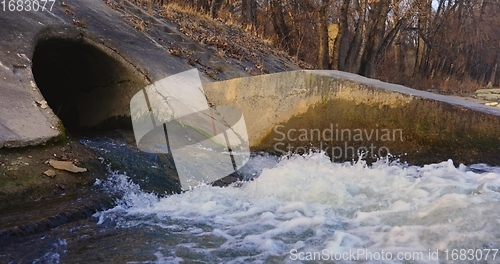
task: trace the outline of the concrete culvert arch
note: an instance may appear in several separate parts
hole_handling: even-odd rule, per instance
[[[37,43],[33,56],[32,70],[37,85],[48,104],[70,132],[77,132],[83,130],[101,128],[111,128],[131,126],[129,115],[129,103],[132,96],[148,84],[145,77],[116,53],[88,43],[82,40],[78,41],[59,39],[49,39]]]

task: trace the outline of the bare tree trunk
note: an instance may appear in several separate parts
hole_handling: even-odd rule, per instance
[[[318,34],[319,38],[318,57],[318,67],[321,69],[329,69],[329,46],[328,23],[326,15],[327,10],[329,2],[329,0],[323,0],[323,1],[318,11]]]
[[[364,54],[363,59],[362,65],[360,69],[361,75],[369,77],[375,77],[376,73],[377,61],[380,48],[383,42],[384,35],[385,31],[385,25],[390,7],[390,0],[381,0],[378,2],[374,2],[372,8],[375,12],[374,14],[375,20],[371,31],[368,40],[366,49]]]
[[[406,55],[402,45],[401,41],[398,41],[395,45],[395,64],[399,69],[399,71],[402,77],[405,78],[407,74],[406,65]]]
[[[257,25],[257,0],[242,0],[242,12],[243,24],[246,28],[246,29],[250,31],[255,32]]]
[[[348,23],[347,19],[348,15],[348,9],[350,0],[343,0],[340,10],[340,16],[339,20],[338,33],[334,43],[333,54],[331,61],[331,69],[345,70],[345,59],[341,55],[342,49],[342,45],[344,42],[344,37],[346,36]]]
[[[391,29],[387,35],[383,40],[379,48],[378,52],[380,53],[385,51],[388,47],[392,45],[398,34],[400,30],[404,25],[405,27],[405,18],[401,18],[403,19],[398,20],[396,24],[393,29]]]
[[[414,73],[416,73],[420,72],[421,67],[422,63],[425,45],[425,43],[422,38],[419,35],[416,50],[416,58],[414,68]]]
[[[248,23],[248,15],[247,17],[248,9],[248,2],[252,0],[241,0],[241,14],[242,24],[246,26]]]
[[[290,50],[290,33],[287,25],[285,21],[282,5],[282,0],[270,0],[272,20],[273,26],[276,33],[279,39],[280,46],[286,50]]]
[[[359,72],[361,56],[363,47],[364,40],[363,36],[365,31],[365,23],[366,19],[365,15],[366,11],[367,0],[361,0],[358,9],[358,22],[357,20],[354,36],[347,53],[345,63],[345,70],[356,73]]]
[[[213,19],[217,18],[219,9],[221,8],[222,2],[224,0],[212,0],[210,6],[210,17]]]
[[[492,88],[494,86],[496,79],[496,74],[498,67],[498,62],[496,62],[491,74],[490,80],[487,85],[488,88]]]
[[[417,43],[416,54],[416,58],[415,62],[414,73],[419,72],[424,73],[426,69],[428,70],[427,66],[428,62],[427,44],[425,41],[424,36],[426,37],[428,34],[430,24],[431,6],[431,1],[425,0],[420,0],[418,4],[418,35],[419,35]]]

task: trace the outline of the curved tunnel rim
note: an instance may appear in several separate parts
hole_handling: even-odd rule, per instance
[[[33,60],[38,47],[49,41],[73,43],[75,45],[87,46],[97,51],[102,53],[118,63],[135,75],[137,79],[143,82],[144,86],[138,90],[143,90],[148,85],[152,83],[150,76],[148,76],[147,72],[139,63],[135,63],[125,57],[119,50],[119,48],[109,43],[105,43],[104,39],[86,34],[79,29],[73,26],[47,26],[36,34],[33,43],[29,58],[30,60],[30,69],[32,81],[34,82],[36,90],[41,98],[47,102],[44,94],[35,79],[35,75],[33,72],[34,65]],[[60,127],[56,127],[60,134],[57,137],[64,135],[68,130],[65,124],[52,108],[48,104],[48,109],[52,117]]]
[[[104,39],[102,38],[90,36],[75,27],[61,26],[48,26],[43,29],[35,36],[29,58],[32,62],[37,47],[42,43],[48,41],[67,41],[82,45],[88,45],[93,47],[102,52],[126,66],[128,68],[135,71],[140,74],[140,78],[144,80],[147,85],[152,83],[150,76],[148,76],[147,72],[139,63],[135,63],[123,56],[118,47],[111,45],[113,43],[105,43]],[[31,64],[31,69],[34,67]]]

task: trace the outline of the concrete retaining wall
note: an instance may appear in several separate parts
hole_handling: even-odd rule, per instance
[[[249,134],[250,143],[254,150],[264,150],[273,152],[294,151],[300,152],[311,147],[320,147],[337,160],[350,160],[361,151],[368,150],[367,157],[374,159],[389,152],[394,156],[415,164],[436,162],[450,158],[456,161],[468,164],[481,162],[500,165],[500,109],[486,106],[468,101],[411,89],[403,86],[386,83],[352,74],[335,71],[297,71],[254,77],[237,79],[204,85],[204,90],[214,105],[228,105],[241,108],[244,114]]]

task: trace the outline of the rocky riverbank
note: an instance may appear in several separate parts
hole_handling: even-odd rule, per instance
[[[101,162],[96,153],[76,141],[66,140],[62,142],[51,142],[40,146],[11,149],[0,148],[0,237],[3,239],[8,237],[24,235],[45,230],[68,222],[88,217],[97,210],[110,204],[110,199],[94,190],[93,185],[96,179],[104,177],[107,173],[106,166]],[[57,169],[49,164],[49,160],[55,160],[73,164],[87,170],[84,172],[78,173]]]
[[[48,143],[40,146],[10,149],[4,148],[0,149],[0,202],[0,209],[26,202],[34,202],[48,200],[66,195],[74,189],[93,184],[96,178],[106,173],[105,165],[100,162],[96,154],[78,142],[69,140],[63,143]],[[76,173],[64,170],[58,170],[49,164],[49,160],[67,161],[72,163],[79,167],[86,168],[87,172]],[[51,172],[56,173],[53,176]]]
[[[486,105],[500,108],[500,89],[479,89],[481,90],[477,90],[475,94],[476,98],[486,101]]]

